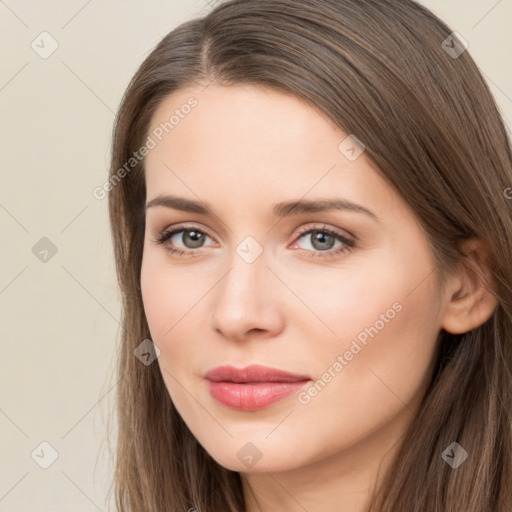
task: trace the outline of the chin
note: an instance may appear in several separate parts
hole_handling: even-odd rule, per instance
[[[292,450],[288,447],[281,445],[281,450],[277,450],[272,446],[263,446],[264,443],[253,442],[249,441],[236,441],[231,446],[226,446],[224,450],[219,450],[218,444],[213,451],[207,450],[210,456],[220,465],[228,470],[245,473],[275,472],[286,471],[297,467],[301,462],[289,457]]]

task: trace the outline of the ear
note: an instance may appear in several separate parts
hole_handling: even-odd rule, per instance
[[[462,334],[478,327],[490,318],[499,302],[492,289],[493,282],[490,264],[492,260],[492,250],[487,242],[480,239],[473,238],[462,242],[461,249],[465,257],[461,261],[456,272],[450,276],[445,292],[445,306],[440,326],[446,331],[453,334]]]

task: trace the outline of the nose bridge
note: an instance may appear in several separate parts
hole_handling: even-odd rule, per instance
[[[237,303],[244,303],[246,308],[249,306],[257,308],[261,298],[260,295],[265,287],[264,281],[270,276],[264,274],[270,274],[266,266],[267,263],[263,248],[256,240],[251,237],[246,237],[252,240],[244,239],[231,253],[228,263],[230,269],[220,285],[221,300],[229,301],[231,307],[236,309]],[[236,301],[231,305],[230,301]]]
[[[263,247],[252,237],[247,237],[234,248],[228,260],[229,269],[227,273],[218,285],[214,300],[213,313],[213,327],[229,337],[242,339],[249,330],[254,329],[275,331],[281,324],[281,313],[275,304],[268,298],[275,294],[269,293],[269,287],[276,285],[271,282],[274,277],[267,267],[268,262]]]

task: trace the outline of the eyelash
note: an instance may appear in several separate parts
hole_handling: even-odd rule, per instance
[[[336,239],[344,244],[336,249],[331,249],[327,251],[313,251],[305,249],[298,249],[310,253],[310,257],[332,258],[351,251],[355,246],[355,241],[350,239],[327,227],[323,227],[305,228],[300,231],[295,239],[296,241],[305,235],[315,232],[325,233],[332,236]],[[178,233],[188,231],[194,231],[209,236],[205,231],[191,227],[178,226],[170,230],[164,230],[152,241],[158,244],[163,244]],[[168,245],[165,249],[174,254],[181,256],[192,256],[199,251],[196,250],[186,250],[177,249]]]

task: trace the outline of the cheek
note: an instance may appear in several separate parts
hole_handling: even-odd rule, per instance
[[[159,347],[160,353],[157,360],[165,385],[174,405],[181,414],[185,413],[191,415],[196,413],[189,396],[184,390],[183,385],[189,386],[185,381],[190,378],[190,370],[196,357],[194,351],[193,336],[185,332],[188,325],[187,320],[187,313],[198,299],[192,290],[197,288],[196,283],[186,286],[187,280],[180,271],[173,271],[155,255],[144,255],[141,271],[141,290],[145,314],[150,332],[152,341]]]
[[[409,281],[415,280],[407,275],[407,269],[397,268],[399,264],[387,261],[384,251],[375,252],[366,258],[353,258],[338,268],[318,266],[312,269],[296,268],[292,265],[282,272],[282,280],[290,286],[296,295],[304,304],[297,303],[294,320],[299,322],[311,338],[310,330],[314,330],[315,348],[330,352],[334,349],[343,349],[346,340],[350,340],[375,323],[382,324],[381,315],[392,321],[398,314],[399,304],[409,289]],[[304,314],[297,314],[302,307]],[[364,333],[360,336],[364,341]]]
[[[173,326],[171,313],[173,310],[173,295],[170,289],[167,288],[164,276],[158,275],[154,269],[147,271],[142,270],[141,277],[141,290],[145,314],[152,337],[155,342],[163,338],[166,333]]]
[[[185,266],[173,266],[168,262],[165,254],[158,254],[156,252],[144,254],[141,270],[141,290],[145,314],[152,340],[160,350],[158,361],[168,388],[174,396],[177,385],[170,375],[175,376],[181,383],[183,378],[189,379],[195,370],[195,363],[202,349],[201,344],[205,337],[198,333],[198,324],[204,325],[201,310],[202,300],[213,285],[211,275],[198,275]]]
[[[318,395],[325,395],[316,402],[340,403],[351,404],[348,409],[371,415],[373,410],[380,407],[400,407],[422,389],[434,358],[439,325],[436,291],[428,253],[408,254],[404,248],[402,257],[381,254],[372,259],[372,264],[358,265],[344,269],[337,274],[332,271],[317,283],[326,283],[317,287],[304,286],[298,291],[313,311],[317,311],[322,323],[316,322],[315,348],[313,358],[316,362],[313,367],[315,378],[320,379]],[[337,375],[324,386],[331,373]],[[343,358],[341,364],[338,355]]]
[[[174,331],[186,322],[185,316],[187,312],[199,298],[201,291],[201,284],[189,276],[184,268],[171,267],[164,253],[160,254],[155,251],[148,251],[143,258],[141,270],[141,291],[145,313],[152,336],[164,343],[166,339],[171,338]]]
[[[400,275],[393,275],[393,270],[388,268],[378,281],[374,275],[365,284],[368,288],[360,286],[362,280],[351,281],[351,286],[331,297],[338,307],[323,308],[325,319],[339,335],[332,342],[328,336],[320,346],[316,367],[316,383],[310,394],[314,395],[305,407],[308,417],[313,421],[328,408],[335,424],[343,424],[355,435],[385,423],[402,410],[415,404],[423,395],[430,376],[431,365],[434,361],[438,329],[435,303],[436,295],[431,279],[426,279],[419,287],[416,270],[411,270],[408,277],[406,268]],[[350,420],[347,424],[347,411],[350,411]]]
[[[437,298],[432,271],[432,263],[427,248],[411,235],[409,239],[410,246],[401,247],[398,240],[396,246],[384,246],[380,249],[353,258],[340,268],[319,267],[307,278],[295,279],[297,284],[294,291],[310,308],[321,322],[315,320],[318,334],[325,334],[320,340],[320,347],[328,351],[343,349],[347,351],[353,338],[362,342],[381,339],[390,336],[387,348],[391,350],[396,344],[410,347],[414,337],[431,337],[435,331],[432,321],[438,320],[436,305]],[[288,278],[293,280],[293,274],[304,275],[291,267]]]

